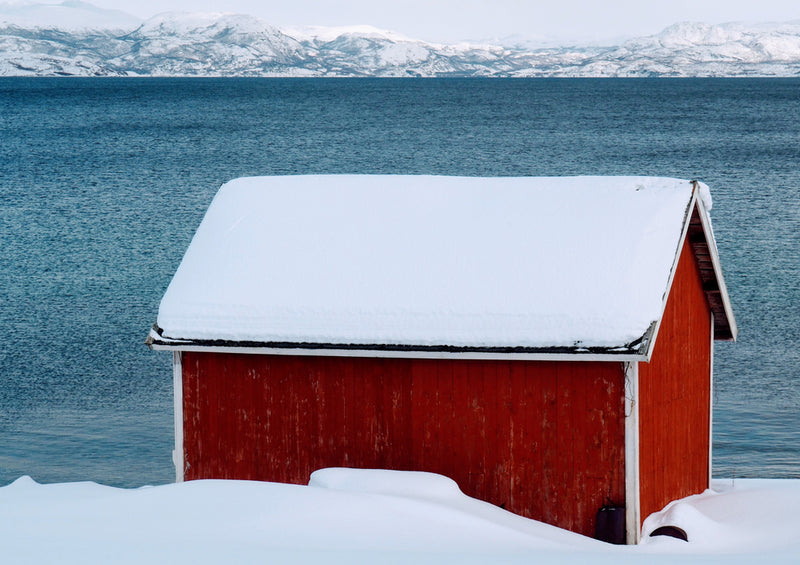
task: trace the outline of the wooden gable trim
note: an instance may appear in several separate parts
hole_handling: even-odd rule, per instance
[[[699,198],[692,212],[688,228],[688,237],[703,283],[703,288],[710,308],[714,315],[714,334],[716,340],[729,341],[735,341],[738,334],[738,329],[734,318],[726,285],[723,277],[716,245],[705,208],[702,202]]]

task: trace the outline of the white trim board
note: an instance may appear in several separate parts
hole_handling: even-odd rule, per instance
[[[176,483],[184,482],[184,466],[183,409],[182,378],[182,353],[179,351],[173,351],[173,369],[174,423],[175,445],[172,456],[176,474]]]
[[[626,544],[637,544],[640,540],[641,533],[640,520],[641,511],[640,504],[639,449],[639,389],[638,382],[639,376],[638,363],[624,363],[625,382],[625,473]]]

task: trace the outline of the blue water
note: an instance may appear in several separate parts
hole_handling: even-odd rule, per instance
[[[471,175],[645,174],[701,179],[712,187],[715,199],[712,215],[726,278],[741,332],[739,342],[716,344],[714,404],[714,475],[800,478],[800,79],[551,79],[515,80],[448,79],[40,79],[0,78],[0,290],[0,485],[26,473],[43,482],[89,480],[125,487],[172,481],[172,379],[170,354],[151,352],[143,344],[161,296],[211,198],[222,182],[241,175],[312,173],[411,173]]]

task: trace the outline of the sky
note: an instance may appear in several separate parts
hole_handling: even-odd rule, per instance
[[[800,2],[793,0],[676,0],[650,3],[639,0],[388,0],[229,0],[88,0],[93,4],[105,8],[119,9],[143,18],[165,11],[235,12],[255,15],[274,25],[317,25],[332,26],[365,24],[398,32],[416,39],[445,42],[518,36],[534,39],[573,40],[596,40],[653,34],[678,21],[699,21],[709,23],[736,21],[756,22],[800,20]]]

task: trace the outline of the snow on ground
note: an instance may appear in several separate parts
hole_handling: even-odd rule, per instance
[[[295,563],[299,564],[356,563],[462,564],[599,563],[798,563],[800,554],[800,480],[757,480],[715,481],[714,490],[674,503],[646,521],[645,534],[663,524],[679,526],[688,533],[689,542],[664,537],[647,538],[636,547],[613,546],[518,516],[463,495],[451,479],[426,473],[328,469],[314,473],[309,486],[243,481],[199,481],[130,490],[85,483],[39,485],[26,476],[0,489],[0,563]]]

